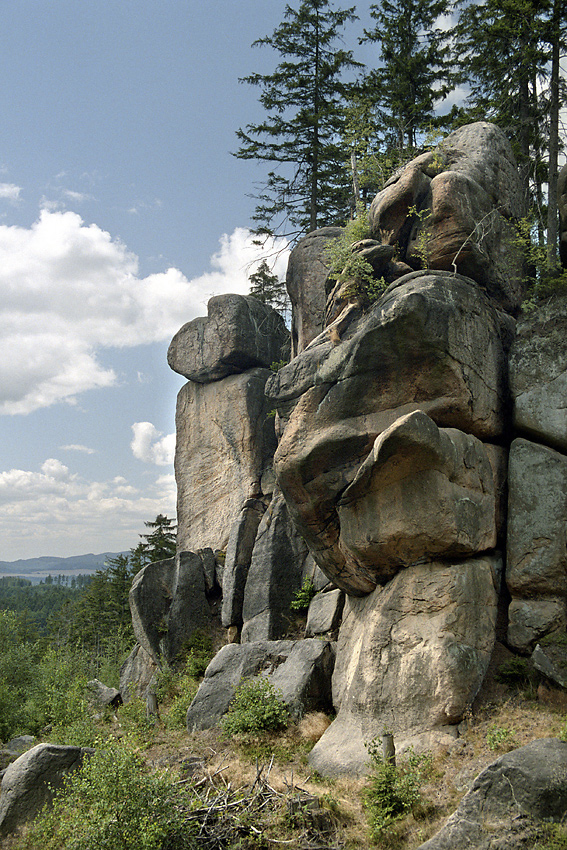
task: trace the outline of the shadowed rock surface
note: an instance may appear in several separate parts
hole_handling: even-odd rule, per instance
[[[2,780],[0,791],[0,835],[7,835],[35,816],[43,806],[53,798],[53,792],[62,785],[67,774],[78,769],[81,765],[85,756],[93,751],[84,748],[43,743],[29,750],[13,762],[7,769]]]
[[[543,821],[562,822],[567,814],[567,744],[556,739],[541,739],[502,756],[486,768],[477,778],[457,809],[437,835],[420,846],[419,850],[460,850],[466,848],[473,850],[492,850],[522,847],[533,847],[537,824]]]

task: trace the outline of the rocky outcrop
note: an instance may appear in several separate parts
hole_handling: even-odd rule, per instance
[[[302,352],[323,329],[327,294],[325,287],[329,272],[329,264],[325,254],[330,242],[341,235],[344,229],[337,227],[327,227],[312,232],[299,241],[291,253],[288,265],[286,284],[292,307],[292,358]]]
[[[473,281],[443,272],[407,275],[391,287],[366,314],[355,316],[338,345],[321,338],[268,381],[265,390],[287,421],[274,460],[277,477],[294,522],[322,570],[347,593],[363,594],[374,590],[379,574],[354,558],[341,537],[340,504],[365,462],[369,466],[376,438],[406,414],[419,410],[425,412],[439,427],[459,429],[480,439],[500,438],[505,429],[507,390],[506,351],[512,328]],[[485,486],[489,487],[486,465],[483,460]],[[491,544],[478,540],[479,551]]]
[[[173,338],[168,351],[168,363],[172,369],[194,382],[207,383],[258,367],[269,368],[273,362],[288,358],[289,336],[283,319],[277,312],[254,297],[230,294],[212,297],[208,303],[208,317],[199,317],[184,325]]]
[[[556,739],[541,739],[502,756],[486,768],[476,779],[457,809],[437,835],[420,846],[419,850],[455,850],[466,847],[472,850],[494,850],[498,848],[534,847],[542,836],[538,828],[544,822],[562,822],[567,814],[567,744]]]
[[[474,279],[507,311],[517,314],[523,297],[522,280],[523,258],[515,243],[517,235],[513,224],[525,214],[522,188],[511,148],[502,131],[493,124],[479,122],[461,128],[447,136],[436,149],[420,156],[396,172],[372,203],[369,213],[372,235],[384,243],[398,246],[400,258],[414,268],[453,270]]]
[[[0,835],[6,835],[14,831],[27,821],[33,818],[46,803],[50,802],[55,791],[62,786],[66,775],[80,767],[86,754],[94,752],[84,748],[41,743],[26,752],[14,761],[7,769],[2,780],[0,791]]]
[[[509,609],[508,640],[513,647],[523,651],[532,650],[536,642],[549,632],[565,628],[566,622],[565,605],[567,565],[566,531],[567,523],[567,457],[552,449],[518,438],[512,443],[509,461],[509,504],[506,579],[512,598]]]
[[[510,383],[513,400],[513,423],[516,430],[529,438],[567,452],[567,297],[556,298],[541,306],[519,323],[510,354]]]
[[[319,591],[309,610],[306,633],[339,638],[331,694],[337,717],[313,751],[313,766],[324,773],[365,770],[366,742],[389,725],[398,744],[452,741],[485,676],[498,626],[512,648],[532,656],[533,666],[561,686],[565,672],[558,660],[566,628],[565,541],[567,351],[565,306],[558,298],[514,330],[523,291],[523,260],[518,252],[516,222],[523,214],[523,191],[508,142],[496,126],[482,122],[461,128],[395,173],[372,203],[369,215],[372,236],[350,246],[370,262],[376,283],[361,285],[353,276],[329,283],[327,246],[344,231],[327,227],[302,238],[290,255],[287,283],[293,307],[291,362],[274,374],[265,367],[278,358],[262,335],[270,321],[249,298],[226,296],[210,301],[209,316],[186,324],[171,344],[170,362],[191,381],[179,393],[177,414],[178,558],[159,579],[152,601],[158,619],[140,631],[141,652],[174,658],[222,585],[222,623],[241,644],[224,648],[212,663],[187,720],[190,728],[217,723],[242,676],[268,675],[280,683],[291,706],[294,693],[303,695],[293,710],[328,700],[329,664],[315,653],[315,643],[277,640],[302,627],[290,609],[293,595],[308,574]],[[222,577],[210,550],[227,550]],[[211,557],[199,567],[194,554],[208,547]],[[500,590],[502,560],[506,563],[504,590]]]
[[[298,641],[257,641],[240,645],[230,644],[222,647],[206,670],[204,679],[187,713],[187,727],[189,732],[214,727],[226,712],[240,682],[261,675],[270,680],[295,717],[300,717],[306,710],[330,709],[330,683],[334,660],[333,648],[330,642],[314,639]]]
[[[265,382],[271,374],[270,370],[257,368],[210,384],[187,383],[181,390],[178,397],[176,420],[177,438],[175,460],[175,470],[178,492],[178,551],[195,551],[200,548],[225,549],[233,522],[247,499],[260,497],[262,474],[270,466],[276,443],[273,417],[269,416],[271,407],[264,394]]]
[[[501,564],[496,556],[481,557],[449,563],[434,562],[408,568],[364,598],[347,598],[339,635],[333,681],[333,701],[338,716],[311,752],[309,759],[314,768],[326,774],[364,771],[368,756],[365,744],[387,727],[394,732],[398,741],[433,729],[445,731],[460,720],[479,690],[488,666],[494,643]]]

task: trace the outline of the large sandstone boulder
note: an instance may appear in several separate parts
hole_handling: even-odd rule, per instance
[[[80,767],[86,754],[94,752],[84,748],[41,743],[26,752],[18,758],[7,768],[2,780],[0,792],[0,835],[6,835],[14,831],[37,814],[44,805],[52,800],[54,791],[62,786],[66,775]]]
[[[432,838],[420,846],[419,850],[459,850],[466,847],[472,850],[490,850],[542,846],[538,840],[544,838],[538,827],[543,822],[563,822],[567,814],[567,744],[556,739],[540,739],[504,755],[491,764],[476,778],[472,787],[443,828]]]
[[[291,616],[290,606],[294,594],[301,586],[308,553],[307,545],[297,531],[290,517],[287,505],[282,495],[277,493],[273,498],[260,523],[245,587],[242,615],[243,619],[242,642],[276,640],[284,636],[290,630]]]
[[[464,126],[447,136],[436,149],[420,156],[396,172],[373,201],[369,213],[372,235],[384,243],[398,246],[400,258],[414,268],[453,270],[477,280],[508,312],[517,313],[522,300],[522,256],[515,244],[516,238],[513,222],[525,215],[522,187],[510,145],[503,133],[496,125],[479,122]]]
[[[334,648],[331,642],[317,639],[309,639],[297,641],[259,641],[239,645],[231,644],[222,647],[205,671],[205,676],[189,709],[186,717],[188,732],[215,727],[226,712],[241,680],[262,676],[268,678],[295,718],[299,718],[308,710],[329,710],[331,706],[331,679],[334,661]]]
[[[501,564],[497,557],[488,555],[464,561],[428,563],[411,567],[401,572],[387,584],[362,599],[347,598],[339,635],[333,681],[333,702],[338,712],[337,717],[310,754],[310,764],[322,773],[363,772],[368,759],[365,743],[377,736],[387,727],[394,733],[397,742],[431,730],[445,731],[459,722],[479,690],[488,666],[494,643]]]
[[[330,242],[340,236],[344,229],[337,227],[327,227],[312,232],[299,241],[290,254],[287,271],[286,284],[292,306],[292,358],[300,353],[323,330],[327,294],[325,287],[329,272],[329,267],[325,254]]]
[[[148,564],[135,577],[129,595],[129,600],[134,633],[138,642],[157,665],[161,665],[163,659],[172,664],[177,662],[192,634],[209,626],[211,621],[211,610],[207,600],[205,572],[211,550],[201,550],[197,552],[179,552],[175,558]]]
[[[276,443],[273,416],[269,415],[272,405],[265,398],[264,389],[267,378],[273,373],[266,369],[254,369],[210,384],[187,383],[180,391],[177,402],[175,471],[178,493],[177,519],[178,523],[177,542],[178,551],[194,551],[206,547],[216,550],[225,548],[234,521],[247,498],[260,498],[262,474],[270,466]]]
[[[567,417],[565,412],[567,393],[567,298],[561,297],[541,306],[518,324],[515,339],[510,352],[510,383],[514,406],[513,420],[516,430],[536,440],[556,447],[567,452]]]
[[[338,344],[321,335],[310,347],[268,381],[265,391],[287,422],[274,459],[276,474],[294,522],[321,568],[340,587],[350,593],[367,593],[375,587],[376,576],[349,561],[340,543],[339,500],[372,451],[376,438],[402,416],[420,409],[440,427],[455,428],[482,439],[500,437],[505,429],[507,402],[507,369],[506,350],[514,321],[501,315],[473,281],[447,272],[417,273],[403,277],[389,288],[365,315],[355,313]],[[478,542],[480,549],[490,544]]]
[[[509,460],[509,503],[507,549],[506,582],[512,597],[509,612],[508,640],[513,647],[525,651],[533,647],[542,636],[566,625],[565,605],[566,599],[567,550],[565,530],[567,526],[567,457],[550,448],[519,438],[512,442]]]
[[[289,335],[283,319],[277,312],[254,297],[234,294],[225,294],[211,298],[208,303],[208,317],[199,317],[185,324],[174,337],[168,350],[168,363],[173,370],[193,381],[207,383],[257,367],[269,368],[272,363],[287,358]]]
[[[241,644],[228,644],[222,647],[207,667],[204,678],[193,701],[188,710],[186,719],[188,732],[211,728],[215,726],[226,711],[241,680],[251,678],[264,672],[272,671],[285,661],[293,649],[294,641],[269,641]]]
[[[494,479],[490,462],[481,442],[476,438],[455,429],[439,429],[430,417],[419,410],[402,417],[376,438],[372,451],[361,465],[353,481],[343,492],[337,504],[340,532],[339,544],[347,563],[374,576],[381,582],[391,577],[402,567],[424,559],[468,556],[493,548],[496,541]]]

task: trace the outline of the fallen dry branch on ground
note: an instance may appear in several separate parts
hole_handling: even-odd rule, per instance
[[[262,839],[263,844],[253,846],[292,846],[301,850],[340,850],[335,835],[335,825],[332,815],[322,807],[318,798],[294,784],[292,776],[285,792],[277,791],[270,783],[270,774],[273,764],[273,757],[268,765],[256,764],[256,776],[251,785],[236,788],[223,777],[223,766],[211,773],[203,764],[201,778],[181,779],[177,784],[183,786],[188,784],[195,798],[194,802],[183,807],[186,821],[198,826],[196,836],[198,844],[206,850],[220,850],[233,845],[236,840],[250,838]],[[272,834],[288,834],[292,837],[274,838]]]

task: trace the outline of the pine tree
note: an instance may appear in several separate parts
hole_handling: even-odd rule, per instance
[[[154,562],[174,557],[176,549],[176,543],[175,526],[174,521],[166,516],[159,514],[154,521],[148,521],[144,523],[147,528],[154,529],[150,534],[140,535],[144,543],[142,543],[148,562]]]
[[[268,114],[262,123],[248,125],[236,131],[240,146],[235,156],[242,159],[254,159],[276,164],[276,168],[270,172],[257,197],[258,204],[253,217],[257,233],[293,235],[344,219],[349,202],[340,137],[344,119],[342,105],[348,87],[341,79],[343,72],[358,65],[352,57],[352,53],[336,46],[345,25],[355,20],[354,7],[335,11],[328,0],[303,0],[296,10],[286,4],[285,19],[271,35],[257,40],[253,45],[268,46],[280,54],[281,61],[271,75],[251,74],[241,81],[261,88],[259,101]]]
[[[542,16],[547,0],[487,0],[481,3],[468,5],[462,10],[457,28],[457,41],[463,75],[470,89],[467,102],[470,117],[493,121],[501,126],[509,136],[520,166],[527,199],[529,186],[530,169],[534,177],[533,160],[537,161],[542,142],[539,136],[544,117],[538,91],[547,61],[543,41],[543,25]]]
[[[565,46],[565,28],[566,0],[487,0],[481,3],[471,3],[462,10],[456,32],[463,76],[471,88],[467,101],[469,118],[491,120],[499,124],[509,137],[519,164],[527,204],[537,224],[537,240],[542,248],[547,226],[548,266],[553,267],[556,254],[557,230],[556,182],[559,141],[558,114],[566,95],[559,78],[559,53]],[[546,215],[543,188],[548,183],[548,210]]]
[[[266,260],[264,258],[255,271],[249,276],[250,286],[249,294],[265,304],[269,305],[283,314],[287,313],[289,309],[289,297],[283,281],[281,281],[277,275],[272,273]]]
[[[448,11],[448,0],[384,0],[379,4],[370,5],[370,14],[376,23],[372,30],[365,30],[361,42],[373,42],[379,45],[377,68],[365,78],[366,97],[377,105],[377,121],[384,134],[385,147],[403,153],[409,149],[410,153],[416,148],[420,135],[426,134],[435,120],[435,107],[437,102],[444,99],[455,86],[456,78],[450,55],[450,32],[439,27],[437,20]]]

